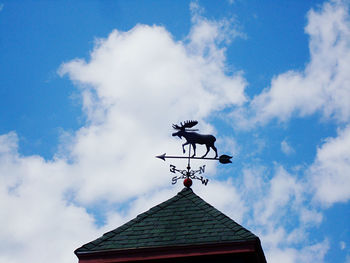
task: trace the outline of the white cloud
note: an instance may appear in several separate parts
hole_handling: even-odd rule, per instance
[[[0,135],[0,154],[3,155],[16,153],[17,151],[18,138],[15,132],[10,132],[10,133],[2,135]]]
[[[218,49],[217,46],[221,44],[221,42],[230,43],[233,39],[238,38],[246,38],[246,35],[238,29],[238,24],[231,17],[231,20],[223,19],[219,21],[211,21],[202,16],[204,9],[199,6],[197,2],[191,2],[190,6],[192,13],[192,19],[191,19],[194,24],[189,35],[189,47],[193,53],[200,54],[209,58],[212,57],[212,58],[216,57],[220,58],[223,62],[225,58],[224,52],[225,48]]]
[[[326,239],[323,242],[317,243],[313,245],[304,247],[299,250],[291,248],[286,248],[282,249],[278,248],[271,249],[267,255],[268,262],[275,263],[284,262],[288,263],[299,262],[305,263],[314,262],[324,262],[324,257],[329,248],[329,243]]]
[[[310,10],[307,16],[308,23],[304,30],[309,36],[310,60],[303,71],[290,70],[273,78],[270,86],[257,95],[246,105],[237,109],[232,113],[232,117],[241,128],[251,128],[256,125],[264,125],[274,119],[281,121],[287,121],[294,116],[303,117],[320,112],[325,120],[332,120],[340,127],[349,126],[350,120],[350,32],[349,3],[344,1],[331,1],[325,3],[317,10]],[[349,149],[349,128],[339,128],[339,137],[327,140],[323,146],[319,148],[314,162],[309,169],[312,179],[311,183],[316,193],[315,199],[329,206],[335,202],[347,202],[350,197],[350,182],[346,171],[350,168],[348,159],[350,155]],[[281,150],[288,156],[295,151],[285,139],[281,144]]]
[[[236,141],[234,138],[226,136],[223,137],[219,138],[218,137],[217,143],[220,150],[220,151],[225,153],[226,154],[233,156],[234,159],[239,153],[240,151],[240,146]]]
[[[283,140],[281,143],[281,149],[284,154],[289,155],[294,153],[295,151],[286,140]]]
[[[46,161],[38,156],[22,157],[17,153],[17,137],[15,133],[0,136],[0,208],[4,216],[0,216],[0,225],[7,226],[0,229],[0,262],[21,262],[30,260],[32,262],[42,262],[49,261],[53,258],[59,262],[69,262],[72,258],[71,252],[80,245],[79,239],[87,241],[95,237],[98,232],[94,224],[93,218],[81,207],[70,202],[66,197],[65,192],[73,182],[66,163],[60,160],[52,161]],[[42,250],[38,254],[38,248]]]
[[[326,205],[330,205],[336,202],[347,202],[350,198],[350,177],[349,173],[350,167],[350,125],[344,129],[339,131],[337,138],[328,138],[322,146],[317,151],[316,159],[309,169],[310,178],[310,183],[315,192],[315,199]]]
[[[326,119],[331,118],[341,123],[350,121],[350,105],[349,101],[350,93],[350,52],[350,25],[348,4],[344,1],[332,1],[324,3],[320,10],[311,10],[308,14],[308,23],[304,31],[309,35],[310,61],[303,71],[290,70],[273,78],[269,88],[264,89],[262,93],[254,97],[247,109],[241,108],[231,114],[239,125],[243,128],[248,128],[258,124],[265,124],[272,119],[276,119],[280,121],[287,121],[293,116],[298,116],[302,117],[313,114],[320,111]]]
[[[307,171],[307,175],[312,178],[307,182],[290,174],[282,167],[277,168],[275,173],[269,180],[264,174],[267,170],[261,169],[244,172],[244,184],[250,192],[254,192],[254,197],[242,197],[243,201],[250,198],[250,203],[254,202],[253,213],[249,220],[262,240],[268,262],[322,262],[329,247],[328,240],[312,244],[308,240],[308,226],[318,226],[322,221],[323,217],[321,212],[304,200],[314,190],[316,200],[324,204],[329,205],[335,202],[348,201],[350,197],[350,182],[347,175],[349,170],[350,127],[339,129],[338,137],[329,139],[319,148],[314,162]],[[331,119],[341,126],[350,122],[350,74],[350,29],[348,4],[341,1],[326,2],[318,11],[313,10],[308,13],[308,24],[305,29],[306,33],[310,36],[310,49],[311,59],[303,71],[290,70],[273,78],[270,87],[264,90],[245,105],[235,110],[231,115],[236,124],[243,128],[251,128],[257,125],[264,125],[274,119],[284,122],[295,116],[302,117],[320,112],[325,120]],[[295,151],[286,139],[281,144],[281,149],[286,155],[291,154]],[[303,249],[294,248],[295,244],[302,245]]]
[[[261,225],[266,225],[272,221],[278,221],[281,219],[278,217],[283,217],[285,214],[283,214],[281,208],[286,207],[288,203],[292,201],[299,205],[302,200],[303,186],[291,175],[282,167],[277,167],[276,170],[275,176],[268,181],[269,185],[268,184],[269,190],[265,198],[256,203],[254,208],[257,220]],[[284,210],[285,213],[288,211]]]
[[[240,105],[245,99],[244,92],[245,82],[240,74],[229,76],[225,75],[223,63],[222,50],[218,49],[215,43],[220,35],[220,24],[198,20],[199,25],[195,23],[190,34],[190,41],[204,34],[205,41],[201,45],[210,46],[209,53],[192,53],[193,40],[187,44],[174,41],[169,33],[162,27],[139,25],[127,32],[113,31],[107,39],[100,39],[91,56],[91,60],[87,62],[77,59],[61,65],[60,74],[68,74],[70,78],[80,86],[84,97],[84,109],[91,123],[77,132],[74,145],[71,150],[71,155],[77,164],[74,170],[80,181],[77,197],[81,201],[90,202],[96,198],[104,198],[110,200],[123,200],[167,184],[168,180],[159,171],[159,161],[153,157],[165,151],[179,152],[177,138],[170,138],[171,124],[174,120],[182,121],[189,118],[202,120],[211,113],[231,105]],[[133,180],[124,179],[125,174],[133,174]],[[211,29],[202,33],[202,26],[207,26]],[[134,166],[136,157],[139,164]],[[114,189],[117,184],[119,191]]]
[[[344,250],[346,247],[346,243],[343,241],[342,240],[339,244],[341,250]]]
[[[231,179],[227,179],[229,180],[223,181],[211,180],[208,184],[205,189],[202,187],[194,188],[197,194],[206,201],[224,213],[225,213],[239,223],[242,223],[243,215],[247,212],[247,208],[245,203],[243,200],[239,190],[233,183]]]
[[[62,150],[49,162],[38,156],[20,156],[17,151],[18,141],[15,132],[0,136],[0,211],[6,211],[6,217],[0,217],[0,224],[10,226],[0,231],[0,242],[5,245],[0,248],[0,262],[16,262],[31,261],[40,263],[48,261],[67,262],[74,258],[74,249],[173,195],[173,188],[168,188],[171,178],[168,171],[168,165],[153,157],[166,151],[172,153],[182,152],[177,138],[171,138],[171,124],[174,120],[178,122],[188,118],[200,120],[201,130],[214,130],[203,119],[226,107],[242,105],[246,100],[244,93],[246,82],[240,71],[228,76],[225,66],[225,50],[222,43],[243,35],[228,21],[210,21],[200,16],[198,6],[192,6],[193,16],[193,25],[188,37],[183,41],[175,41],[164,27],[139,25],[127,32],[114,31],[105,39],[98,39],[89,60],[76,59],[60,65],[60,74],[68,76],[80,89],[83,100],[83,108],[89,122],[74,134],[62,137]],[[206,190],[194,188],[200,196],[239,222],[246,219],[262,239],[269,262],[321,262],[329,246],[327,240],[310,245],[307,239],[306,227],[311,224],[320,224],[323,215],[304,204],[305,185],[279,165],[271,178],[264,174],[266,168],[245,169],[242,184],[238,182],[211,180]],[[304,72],[288,72],[273,79],[271,88],[255,98],[251,103],[253,109],[261,109],[259,117],[263,123],[274,117],[285,120],[295,112],[302,116],[323,109],[324,115],[334,117],[340,122],[349,118],[342,96],[347,96],[348,88],[341,86],[349,80],[343,70],[347,68],[346,54],[346,15],[340,9],[339,4],[326,4],[321,12],[310,12],[308,31],[311,37],[312,60]],[[325,179],[334,167],[323,158],[325,151],[342,165],[347,162],[330,150],[338,139],[330,139],[318,152],[318,158],[310,172],[322,170]],[[86,207],[97,203],[103,202],[116,207],[115,211],[106,213],[106,224],[101,228],[96,227],[93,216],[87,212]],[[323,59],[323,45],[329,45],[329,52],[335,56],[334,60],[326,61],[325,70],[333,70],[332,77],[315,78],[320,71],[316,62]],[[323,23],[328,22],[342,38],[329,44],[329,32],[324,32]],[[292,227],[286,221],[292,216],[298,219]],[[129,200],[124,211],[118,210],[118,206]],[[333,98],[329,99],[329,86],[335,90]],[[228,145],[236,149],[236,141],[230,140]],[[305,106],[303,100],[308,95],[309,99],[310,105]],[[294,248],[295,244],[305,244],[301,250]],[[215,166],[208,166],[209,174],[215,170]],[[45,255],[38,253],[38,248],[45,249]],[[332,199],[348,198],[346,194]],[[264,148],[264,142],[256,140]],[[321,93],[318,87],[323,84]],[[319,38],[320,45],[314,41]],[[178,190],[183,187],[178,183]]]
[[[17,151],[18,139],[14,132],[0,136],[0,210],[6,212],[6,217],[0,217],[0,225],[7,226],[0,231],[0,262],[53,262],[68,262],[74,259],[73,249],[99,236],[108,227],[114,227],[150,206],[165,200],[174,189],[170,191],[168,187],[171,181],[167,164],[153,157],[166,151],[170,153],[181,153],[180,139],[171,137],[173,121],[181,122],[188,118],[200,120],[200,129],[208,130],[210,126],[202,120],[214,112],[229,106],[242,104],[245,100],[244,90],[246,83],[240,73],[226,75],[224,64],[224,50],[217,45],[228,40],[226,23],[210,21],[197,16],[186,41],[175,41],[164,27],[139,25],[127,32],[114,31],[105,39],[98,39],[89,61],[78,59],[62,64],[59,71],[61,75],[67,75],[80,89],[83,100],[83,109],[88,119],[84,127],[73,134],[62,136],[60,150],[53,160],[46,161],[39,156],[20,156]],[[106,213],[106,225],[99,229],[86,209],[99,202],[115,208],[115,212]],[[213,183],[211,187],[222,190],[228,198],[239,197],[231,188]],[[217,204],[228,209],[241,207],[239,201],[227,205],[227,200],[218,200]],[[124,211],[117,209],[122,203],[134,199]],[[207,165],[209,174],[216,169],[214,165]],[[198,149],[199,153],[205,149]],[[203,49],[198,51],[195,47]]]
[[[273,174],[269,175],[268,169],[261,167],[248,168],[244,170],[243,182],[242,187],[238,190],[241,194],[241,198],[248,206],[252,206],[243,217],[248,221],[247,227],[251,226],[251,230],[260,237],[268,262],[312,262],[316,259],[322,263],[329,246],[327,239],[320,242],[310,241],[308,228],[311,226],[318,226],[322,221],[322,214],[309,206],[307,197],[308,191],[307,184],[295,175],[289,173],[281,166],[277,166]]]
[[[300,219],[302,223],[306,225],[307,224],[312,224],[312,225],[316,224],[316,225],[321,223],[323,218],[322,214],[319,212],[315,210],[310,210],[303,207],[300,212]]]

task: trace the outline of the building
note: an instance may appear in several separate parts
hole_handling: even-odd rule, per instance
[[[101,237],[78,248],[75,253],[79,259],[79,263],[146,262],[208,262],[208,261],[245,263],[250,262],[262,263],[266,260],[258,237],[219,211],[195,194],[191,188],[187,187],[172,198],[139,215],[134,219],[112,231],[106,233]]]

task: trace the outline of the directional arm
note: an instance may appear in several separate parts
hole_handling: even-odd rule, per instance
[[[221,156],[217,158],[199,157],[191,157],[189,158],[191,159],[208,160],[214,160],[218,161],[223,164],[232,163],[231,158],[233,157],[231,156],[225,155],[221,155]],[[189,157],[181,156],[167,156],[166,153],[163,154],[155,157],[164,161],[167,159],[188,159]]]

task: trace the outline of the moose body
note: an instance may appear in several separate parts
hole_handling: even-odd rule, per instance
[[[207,155],[211,147],[215,152],[215,159],[218,155],[217,153],[217,149],[214,144],[216,140],[216,138],[212,135],[205,135],[199,134],[190,130],[186,130],[186,128],[190,128],[194,126],[199,122],[196,121],[189,121],[182,124],[181,122],[181,126],[176,125],[172,125],[174,129],[179,130],[171,135],[173,136],[177,136],[181,139],[183,136],[186,140],[186,143],[182,144],[183,152],[184,154],[185,152],[185,146],[189,144],[192,145],[194,152],[192,156],[193,158],[196,154],[196,144],[206,145],[207,151],[202,157],[204,157]]]

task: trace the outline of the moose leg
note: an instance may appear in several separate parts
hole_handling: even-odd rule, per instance
[[[207,152],[201,157],[203,158],[207,155],[210,149],[211,148],[207,145],[206,144]]]
[[[218,154],[217,152],[217,148],[213,145],[211,147],[215,152],[215,157],[213,158],[217,158]]]
[[[196,145],[194,144],[192,144],[193,150],[194,152],[192,156],[193,158],[196,154]]]
[[[185,152],[185,146],[189,144],[187,141],[186,143],[182,144],[183,152],[184,154]]]

